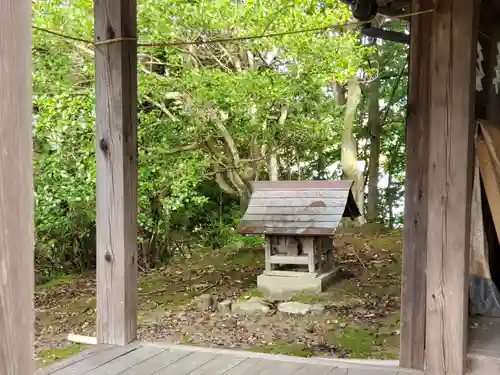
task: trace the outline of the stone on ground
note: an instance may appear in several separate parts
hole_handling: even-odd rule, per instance
[[[311,312],[311,305],[298,302],[292,302],[284,302],[279,304],[278,307],[278,311],[285,313],[292,314],[300,315],[304,315],[310,312]]]
[[[232,313],[267,313],[271,308],[260,298],[255,297],[248,300],[244,300],[236,302],[232,305]]]
[[[218,307],[217,308],[218,312],[225,314],[230,314],[232,310],[232,303],[230,300],[226,300],[218,303]]]
[[[213,308],[215,304],[215,297],[211,294],[203,294],[198,297],[198,306],[199,310],[204,311],[209,310]]]
[[[325,311],[326,307],[324,305],[320,304],[312,304],[310,307],[311,312],[316,313],[320,313]]]

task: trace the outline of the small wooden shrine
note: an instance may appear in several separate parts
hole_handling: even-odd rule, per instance
[[[331,238],[341,221],[342,217],[349,217],[353,219],[359,216],[359,211],[351,191],[353,182],[348,180],[336,181],[261,181],[253,183],[253,193],[247,210],[238,229],[240,233],[246,234],[265,235],[265,276],[288,277],[306,276],[318,278],[316,285],[313,289],[321,289],[323,284],[320,280],[333,271],[333,243]],[[292,287],[289,279],[287,285]]]

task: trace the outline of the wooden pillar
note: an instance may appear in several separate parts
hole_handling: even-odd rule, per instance
[[[429,130],[428,192],[427,277],[426,342],[426,375],[463,375],[466,371],[467,353],[469,257],[470,237],[470,213],[473,179],[473,156],[475,80],[477,29],[476,19],[478,3],[474,0],[440,0],[435,3],[436,9],[426,26],[430,29],[430,40],[420,42],[429,44],[432,59],[429,74],[430,81],[428,122]]]
[[[34,324],[34,308],[33,304],[34,284],[33,186],[32,143],[31,40],[31,0],[0,0],[0,235],[0,375],[32,375],[35,371],[33,356]]]
[[[430,30],[429,25],[432,21],[432,13],[413,17],[410,22],[410,50],[409,73],[408,112],[406,127],[406,173],[403,260],[401,326],[400,347],[400,366],[408,368],[424,370],[425,328],[426,296],[426,281],[425,277],[427,247],[428,183],[427,168],[429,152],[429,106],[431,53],[430,48]],[[414,0],[413,5],[413,12],[431,9],[434,5],[433,0]]]
[[[137,152],[137,65],[136,16],[136,0],[94,0],[96,50],[95,59],[96,68],[97,174],[97,333],[99,343],[124,345],[136,339],[137,313]]]

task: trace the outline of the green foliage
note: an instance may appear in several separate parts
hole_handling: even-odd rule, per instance
[[[198,41],[284,33],[280,36],[203,44],[188,44],[171,47],[141,47],[138,56],[139,230],[142,261],[146,266],[166,260],[175,252],[183,252],[197,246],[217,248],[234,243],[257,246],[263,239],[236,235],[235,230],[241,214],[238,206],[248,198],[252,179],[267,179],[269,175],[268,161],[270,154],[278,157],[281,178],[286,179],[332,178],[338,175],[334,165],[339,161],[343,108],[336,103],[332,88],[334,82],[343,82],[358,72],[368,75],[392,73],[405,65],[405,51],[384,42],[382,52],[391,63],[371,64],[372,47],[363,43],[357,31],[320,28],[349,21],[349,9],[338,0],[315,3],[296,1],[167,1],[143,0],[138,2],[138,32],[140,41]],[[41,281],[55,274],[87,270],[95,265],[95,131],[93,46],[38,31],[34,32],[34,75],[36,196],[37,262]],[[92,0],[47,0],[34,2],[34,25],[91,41],[93,25]],[[398,100],[389,103],[383,146],[384,170],[390,171],[396,184],[388,198],[393,199],[401,194],[403,163],[401,156],[405,84],[395,93]],[[382,96],[389,97],[394,79],[384,80]],[[296,29],[315,29],[309,32],[286,34]]]

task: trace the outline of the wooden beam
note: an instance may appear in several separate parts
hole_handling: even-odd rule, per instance
[[[462,375],[466,373],[468,316],[468,294],[471,203],[473,180],[473,156],[475,88],[475,79],[478,1],[440,0],[433,15],[432,23],[428,25],[431,31],[430,43],[432,62],[430,67],[429,150],[428,175],[429,180],[428,195],[427,274],[426,345],[426,375]]]
[[[424,14],[411,18],[411,33],[409,72],[408,113],[406,125],[406,172],[403,259],[402,295],[400,349],[400,363],[402,367],[424,370],[426,288],[425,274],[427,246],[426,238],[428,229],[427,220],[428,207],[427,202],[428,179],[427,171],[429,144],[429,105],[431,52],[429,47],[430,35],[430,25],[432,21],[433,14]],[[433,8],[433,0],[415,0],[413,4],[413,11],[416,12]]]
[[[136,339],[137,313],[137,61],[136,22],[136,0],[94,0],[96,51],[95,57],[96,71],[97,174],[97,334],[99,343],[124,345]]]
[[[281,264],[300,265],[308,265],[309,263],[309,256],[283,256],[275,255],[270,257],[270,263],[273,264]]]
[[[33,304],[34,286],[34,250],[33,211],[34,206],[33,187],[32,147],[31,36],[31,0],[0,0],[0,197],[0,375],[32,375],[35,371],[33,356],[34,324],[34,308]]]

